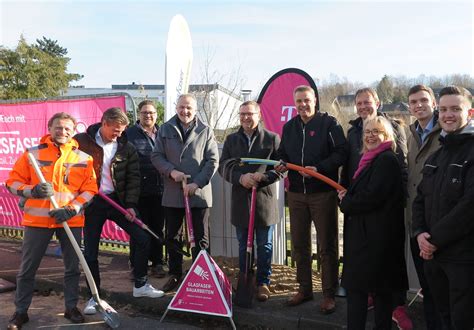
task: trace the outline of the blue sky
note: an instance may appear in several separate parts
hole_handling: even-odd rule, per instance
[[[112,84],[140,83],[145,84],[163,84],[166,40],[171,18],[177,14],[182,14],[188,22],[193,42],[194,56],[191,83],[202,83],[205,60],[212,57],[211,66],[223,86],[240,69],[240,76],[245,82],[242,88],[252,89],[255,95],[275,72],[288,67],[296,67],[304,70],[321,82],[327,81],[333,75],[368,84],[380,78],[385,74],[415,77],[421,74],[439,76],[456,73],[473,75],[473,1],[376,1],[223,1],[20,1],[0,0],[0,44],[13,48],[22,33],[29,43],[43,36],[57,40],[60,45],[68,49],[71,60],[69,71],[84,74],[84,78],[75,84],[90,87],[108,87]]]

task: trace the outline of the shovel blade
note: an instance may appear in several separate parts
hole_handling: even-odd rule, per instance
[[[101,299],[98,300],[100,301],[96,301],[97,303],[97,308],[102,315],[104,321],[109,327],[114,329],[119,327],[120,325],[120,321],[119,316],[116,310],[108,304],[108,303]]]
[[[237,288],[234,300],[234,304],[240,307],[246,308],[250,308],[253,306],[253,302],[256,288],[256,281],[254,272],[250,272],[246,273],[240,273],[239,276]]]

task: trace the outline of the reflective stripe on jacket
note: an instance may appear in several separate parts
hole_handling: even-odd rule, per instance
[[[69,143],[58,146],[52,141],[50,135],[46,135],[41,140],[39,145],[28,149],[16,162],[6,182],[7,187],[11,193],[27,199],[24,208],[24,216],[21,224],[24,226],[54,228],[63,226],[55,223],[55,219],[47,214],[53,207],[50,202],[49,198],[43,199],[33,199],[31,193],[35,185],[40,182],[28,160],[27,152],[32,153],[37,161],[46,181],[52,183],[55,192],[54,196],[60,207],[71,205],[79,213],[68,221],[69,227],[82,227],[84,223],[84,216],[82,211],[98,191],[92,157],[78,149],[78,144],[73,138]]]

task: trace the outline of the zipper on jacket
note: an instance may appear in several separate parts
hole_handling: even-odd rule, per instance
[[[248,152],[249,154],[251,150],[255,141],[257,136],[256,135],[253,137],[254,138],[249,141],[247,137],[246,136],[247,141],[246,141],[248,145]]]
[[[334,149],[336,146],[335,141],[333,137],[331,132],[329,132],[329,135],[333,144]]]
[[[117,192],[116,187],[115,172],[116,163],[115,160],[115,155],[114,158],[112,160],[110,168],[111,178],[114,189],[114,192]],[[118,192],[117,195],[118,197]]]
[[[170,125],[177,133],[181,140],[182,146],[182,150],[181,150],[179,158],[180,162],[182,161],[183,155],[185,150],[184,145],[185,145],[184,138],[181,133],[180,129],[176,126],[171,124]],[[177,125],[179,125],[178,123]]]
[[[304,157],[305,139],[305,126],[303,126],[302,132],[303,136],[303,140],[301,154],[302,154],[301,159],[301,166],[305,167],[304,166]],[[304,175],[303,177],[302,175],[303,185],[303,190],[304,194],[306,194],[305,179]]]

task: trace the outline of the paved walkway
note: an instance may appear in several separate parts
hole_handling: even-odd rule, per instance
[[[255,302],[254,309],[246,309],[233,306],[233,319],[238,328],[254,328],[291,329],[300,328],[323,329],[346,329],[346,307],[344,298],[337,298],[337,307],[336,312],[330,315],[323,315],[319,313],[319,301],[322,296],[320,292],[315,292],[314,300],[295,307],[288,307],[283,304],[289,296],[273,296],[265,303]],[[172,297],[173,293],[165,295],[165,297],[156,299],[146,298],[133,298],[132,293],[133,283],[129,281],[128,257],[122,254],[100,253],[100,264],[103,294],[102,298],[115,308],[131,308],[143,313],[158,316],[163,314]],[[40,292],[63,291],[63,266],[61,257],[45,256],[42,261],[37,277],[37,288]],[[0,277],[13,283],[21,262],[21,241],[8,239],[0,237]],[[230,322],[224,318],[188,313],[170,311],[165,318],[182,318],[191,319],[194,325],[205,324],[215,324],[218,328],[230,326]],[[425,328],[422,318],[422,304],[417,302],[408,309],[416,330]],[[150,278],[152,285],[160,289],[167,279]],[[87,291],[85,276],[81,277],[81,295],[86,299]],[[11,315],[4,315],[6,310],[0,310],[0,328],[6,327],[3,323]],[[369,311],[369,321],[368,328],[372,328],[373,313]],[[30,319],[35,314],[33,309],[30,313]]]

